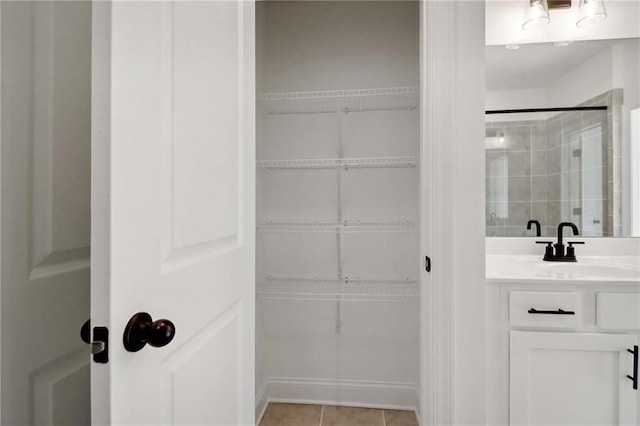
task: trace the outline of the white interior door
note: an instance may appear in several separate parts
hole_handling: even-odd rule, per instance
[[[89,318],[90,167],[91,37],[91,4],[87,2],[61,2],[1,1],[0,5],[2,54],[1,59],[1,100],[2,238],[1,317],[2,409],[0,423],[4,425],[86,425],[90,422],[89,393],[89,350],[79,337],[80,326]]]
[[[255,244],[254,155],[254,5],[252,1],[95,2],[93,12],[92,288],[92,324],[108,326],[110,333],[109,363],[92,365],[92,413],[94,424],[254,424],[254,250]],[[148,312],[154,319],[167,318],[175,324],[175,338],[164,347],[145,346],[139,352],[128,352],[123,345],[123,333],[130,318],[138,312]]]

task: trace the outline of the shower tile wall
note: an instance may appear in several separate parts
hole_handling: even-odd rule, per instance
[[[486,123],[486,214],[487,236],[533,236],[532,231],[525,230],[528,219],[537,219],[543,225],[542,236],[554,236],[560,221],[571,221],[579,225],[582,234],[588,236],[621,235],[620,142],[620,107],[622,103],[622,90],[616,89],[605,93],[580,105],[608,105],[608,111],[569,112],[561,113],[545,120]]]
[[[544,121],[526,121],[524,122],[503,122],[487,123],[486,132],[487,141],[486,158],[487,200],[486,204],[487,236],[523,236],[532,235],[526,229],[526,223],[531,218],[537,218],[541,223],[545,223],[546,213],[547,159],[546,126]]]
[[[607,215],[604,230],[604,235],[609,236],[622,236],[622,198],[621,151],[622,128],[621,122],[623,99],[623,89],[614,89],[604,93],[585,102],[580,106],[606,105],[608,108],[606,112],[606,120],[602,126],[606,131],[606,172],[605,176],[606,211]],[[602,112],[599,112],[599,118],[605,120]]]
[[[602,111],[590,111],[588,112],[569,112],[558,114],[547,121],[548,150],[547,155],[547,221],[545,225],[546,235],[553,235],[559,222],[569,221],[577,224],[583,236],[597,236],[608,235],[607,204],[607,122],[606,113]]]

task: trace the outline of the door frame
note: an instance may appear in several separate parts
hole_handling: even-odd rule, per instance
[[[420,164],[420,264],[424,266],[425,256],[431,257],[431,273],[421,267],[420,318],[420,377],[419,416],[422,425],[471,424],[485,424],[486,414],[485,388],[486,384],[485,349],[485,260],[484,110],[485,82],[484,50],[485,30],[485,2],[469,0],[452,1],[420,0],[420,67]]]
[[[418,262],[422,266],[427,254],[432,258],[432,272],[428,273],[421,267],[420,320],[420,383],[419,412],[422,424],[484,423],[487,407],[483,398],[477,398],[485,391],[484,238],[484,196],[483,161],[478,161],[478,157],[484,120],[484,0],[463,2],[420,0],[421,90],[420,111],[420,155],[421,159],[420,192],[420,251]],[[462,270],[455,270],[453,254],[459,254],[466,267]],[[470,124],[463,128],[455,127],[457,120]],[[0,219],[4,200],[0,196]],[[0,44],[2,10],[0,6]],[[0,385],[2,379],[0,358]]]
[[[2,119],[3,115],[2,110],[2,90],[0,90],[0,331],[2,328],[2,278],[2,247],[1,240],[2,242],[3,218],[2,211],[3,213],[4,195],[2,188],[2,166],[1,155],[4,145],[2,141]],[[1,56],[2,36],[2,5],[0,2],[0,87],[1,89],[2,73],[2,60]],[[0,336],[0,397],[2,394],[2,386],[3,382],[2,367],[2,340]],[[0,424],[2,421],[2,408],[1,397],[0,400]]]

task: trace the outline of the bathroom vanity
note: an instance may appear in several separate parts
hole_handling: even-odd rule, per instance
[[[639,425],[640,392],[638,388],[638,346],[640,339],[640,259],[638,251],[640,244],[632,239],[579,239],[586,242],[576,254],[578,261],[574,263],[543,262],[540,246],[535,247],[535,239],[490,239],[487,243],[487,275],[486,298],[487,326],[487,424],[498,425],[588,425]]]

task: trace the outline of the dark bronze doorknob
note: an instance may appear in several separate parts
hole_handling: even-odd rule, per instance
[[[172,341],[175,335],[175,327],[173,323],[166,319],[161,319],[153,321],[151,316],[145,312],[139,312],[130,319],[125,329],[123,337],[123,342],[126,350],[130,352],[136,352],[140,350],[147,344],[156,347],[161,347],[166,345]]]
[[[80,334],[81,338],[85,343],[90,344],[91,342],[91,335],[90,320],[87,320],[83,325],[81,328]]]

